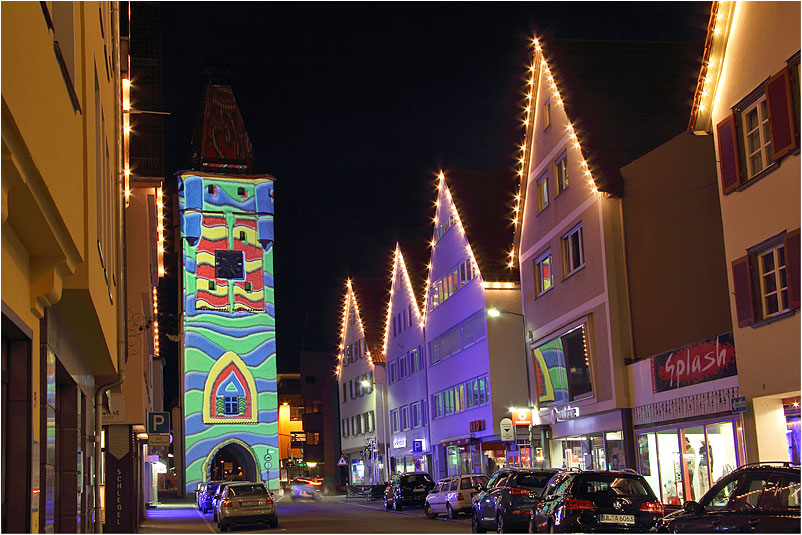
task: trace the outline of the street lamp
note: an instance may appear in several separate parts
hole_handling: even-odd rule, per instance
[[[511,315],[518,316],[521,318],[524,337],[524,359],[526,370],[528,405],[530,408],[534,407],[532,400],[532,394],[529,365],[529,358],[526,349],[527,345],[526,334],[525,316],[520,313],[503,310],[496,308],[487,308],[487,316],[493,318],[498,318],[504,315]],[[532,427],[530,423],[529,430],[530,451],[531,451],[532,437]],[[512,413],[513,408],[509,409]]]
[[[389,480],[388,473],[389,462],[387,434],[386,407],[386,391],[385,394],[381,396],[382,400],[381,407],[382,412],[381,417],[384,439],[384,459],[383,464],[385,480]],[[374,387],[384,387],[385,385],[363,379],[361,382],[362,386],[366,388],[373,386]],[[380,394],[382,389],[378,388]],[[373,483],[376,484],[375,478]]]

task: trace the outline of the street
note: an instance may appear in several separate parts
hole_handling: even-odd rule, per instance
[[[286,497],[277,497],[279,526],[276,530],[262,526],[239,526],[231,528],[231,532],[244,532],[341,533],[470,533],[470,518],[465,516],[453,521],[442,517],[427,520],[421,507],[406,508],[400,512],[384,510],[381,501],[367,502],[361,499],[346,499],[342,495],[314,501],[293,501]],[[193,502],[188,500],[160,504],[156,509],[147,510],[147,520],[140,525],[139,533],[220,533],[211,513],[202,515]]]

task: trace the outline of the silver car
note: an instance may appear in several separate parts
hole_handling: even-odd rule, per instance
[[[246,524],[265,523],[275,529],[278,525],[278,520],[276,506],[272,496],[267,490],[264,484],[260,482],[233,482],[227,486],[217,506],[217,515],[218,528],[222,531],[226,531],[232,524]]]
[[[428,518],[434,518],[443,512],[453,519],[459,513],[463,512],[467,513],[471,512],[472,498],[477,494],[479,487],[487,486],[488,480],[487,476],[479,474],[448,477],[442,480],[435,486],[426,498],[424,506],[424,512]]]

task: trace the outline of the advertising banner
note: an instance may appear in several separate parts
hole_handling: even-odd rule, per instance
[[[652,357],[651,362],[653,386],[653,392],[656,393],[727,377],[733,376],[737,374],[734,342],[732,333],[727,333]]]

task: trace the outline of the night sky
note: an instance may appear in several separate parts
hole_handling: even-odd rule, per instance
[[[388,277],[395,241],[418,243],[422,250],[431,238],[436,175],[440,169],[503,170],[510,180],[486,186],[514,193],[515,146],[520,143],[523,96],[532,36],[593,39],[686,41],[706,27],[710,3],[547,3],[424,3],[265,3],[167,2],[162,4],[164,109],[172,114],[165,123],[167,177],[188,167],[189,146],[205,82],[203,63],[211,59],[229,64],[230,80],[255,151],[257,170],[276,176],[276,295],[279,371],[297,371],[299,350],[333,349],[337,345],[344,281],[348,276]],[[508,208],[488,205],[484,217],[508,218]]]

